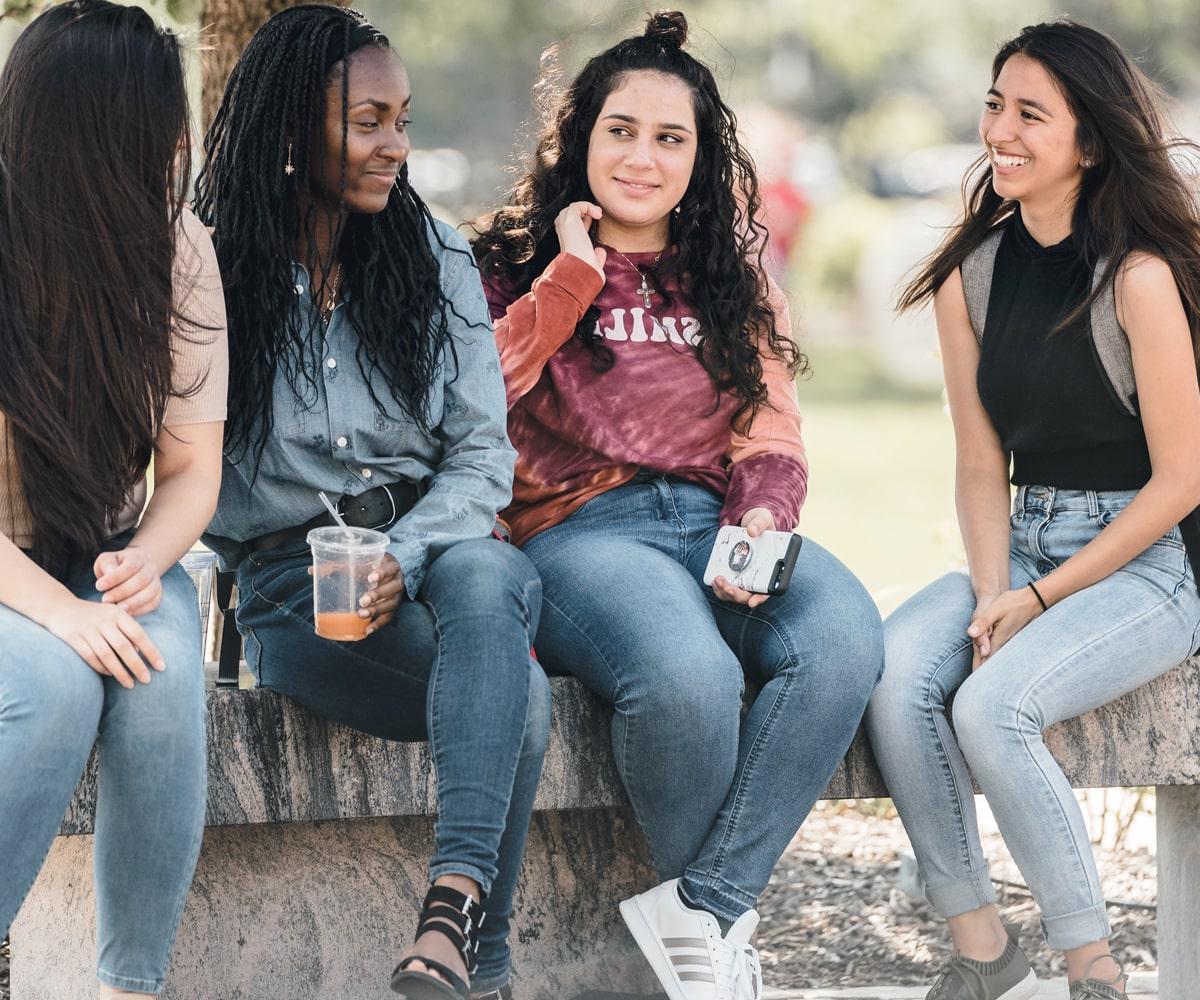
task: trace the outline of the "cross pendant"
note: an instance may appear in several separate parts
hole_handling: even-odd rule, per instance
[[[642,296],[647,312],[651,307],[651,291],[648,285],[646,274],[641,274],[641,284],[638,293]]]

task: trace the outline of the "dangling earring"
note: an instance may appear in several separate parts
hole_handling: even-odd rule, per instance
[[[293,175],[295,171],[292,156],[293,158],[293,142],[289,139],[288,144],[287,160],[283,168],[284,173],[289,177]]]

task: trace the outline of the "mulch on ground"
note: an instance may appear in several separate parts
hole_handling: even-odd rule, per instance
[[[866,816],[837,803],[821,803],[785,854],[758,908],[762,918],[757,939],[767,987],[804,989],[867,985],[917,986],[931,982],[936,970],[951,954],[944,924],[928,904],[906,894],[899,885],[900,854],[911,850],[898,818]],[[1114,948],[1129,971],[1155,971],[1155,862],[1145,851],[1097,851],[1114,933]],[[1047,949],[1041,937],[1036,906],[1026,892],[1011,886],[1000,886],[1004,918],[1020,925],[1022,944],[1041,978],[1065,975],[1061,955]],[[997,836],[985,838],[994,877],[1018,884],[1022,879]],[[0,1000],[9,1000],[8,941],[0,947]]]
[[[916,986],[931,983],[938,967],[952,955],[944,923],[927,903],[909,896],[899,886],[900,852],[912,852],[898,818],[865,817],[836,803],[821,803],[788,849],[759,905],[761,921],[757,942],[763,962],[764,983],[769,987],[806,989],[866,985]],[[1157,970],[1155,947],[1155,861],[1146,851],[1096,851],[1109,908],[1114,950],[1130,972]],[[1041,978],[1066,975],[1061,954],[1048,950],[1041,935],[1036,905],[1024,890],[1000,885],[1003,918],[1020,926],[1022,945]],[[994,878],[1020,884],[1022,880],[998,836],[984,838]]]

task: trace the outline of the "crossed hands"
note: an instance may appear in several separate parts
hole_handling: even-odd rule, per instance
[[[1025,626],[1043,611],[1031,589],[1026,587],[1015,590],[1008,590],[995,595],[984,595],[979,597],[967,633],[974,645],[972,660],[972,671],[978,670],[984,662]]]

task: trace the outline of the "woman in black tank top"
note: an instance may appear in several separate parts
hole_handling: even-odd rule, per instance
[[[1037,991],[1036,976],[1000,920],[975,821],[971,776],[987,797],[1007,845],[1040,906],[1048,944],[1065,952],[1072,998],[1124,998],[1125,978],[1108,945],[1109,929],[1087,831],[1069,783],[1042,740],[1043,728],[1100,706],[1167,671],[1194,650],[1200,637],[1200,596],[1178,525],[1200,504],[1200,401],[1194,347],[1200,328],[1200,220],[1189,189],[1172,165],[1152,87],[1110,39],[1080,24],[1061,22],[1028,27],[997,54],[979,126],[985,151],[964,218],[902,294],[902,309],[934,301],[957,447],[957,508],[970,572],[951,573],[912,598],[886,622],[886,668],[867,715],[877,758],[912,840],[929,899],[948,921],[956,952],[928,994],[931,1000],[1025,1000]],[[1126,406],[1101,360],[1104,331],[1091,326],[1111,295],[1136,384],[1135,402]],[[995,254],[989,282],[975,266],[984,252]],[[1010,519],[1010,483],[1018,487]]]

